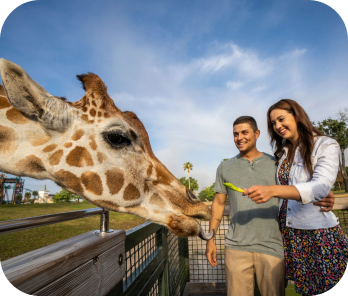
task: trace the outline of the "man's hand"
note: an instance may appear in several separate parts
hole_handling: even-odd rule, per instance
[[[270,200],[272,197],[273,195],[270,186],[259,185],[255,185],[245,189],[245,190],[243,194],[244,196],[247,195],[253,201],[257,203],[257,204],[262,203],[264,203]]]
[[[323,199],[319,202],[315,202],[313,203],[314,205],[322,207],[320,210],[320,211],[324,212],[328,212],[332,210],[334,205],[335,199],[334,195],[332,191],[330,191],[327,197]]]
[[[212,267],[214,267],[218,265],[216,256],[217,252],[217,248],[215,243],[213,239],[212,239],[208,241],[206,246],[206,250],[205,254],[208,260]]]

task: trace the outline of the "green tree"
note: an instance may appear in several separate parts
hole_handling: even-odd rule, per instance
[[[191,177],[190,176],[189,180],[185,177],[181,177],[179,180],[184,186],[190,189],[195,192],[196,191],[200,188],[199,187],[197,180]],[[191,188],[189,186],[190,184]]]
[[[22,202],[27,203],[31,197],[32,193],[31,195],[31,192],[27,191],[24,196],[24,201]]]
[[[75,195],[64,189],[63,188],[60,192],[54,195],[53,200],[55,203],[64,202],[71,202],[71,200],[80,198],[78,197],[80,196]]]
[[[38,195],[38,191],[36,190],[35,189],[32,193],[32,194],[34,197],[34,199],[36,199]]]
[[[190,182],[190,178],[189,174],[190,170],[193,170],[193,166],[192,163],[188,162],[186,162],[183,167],[185,172],[186,169],[188,172],[189,187],[187,188],[191,189]]]
[[[23,195],[19,193],[19,195],[18,193],[15,197],[15,202],[19,204],[22,200],[23,196]]]
[[[215,197],[215,193],[214,189],[215,183],[214,183],[209,187],[208,187],[200,192],[198,196],[198,198],[204,201],[208,200],[209,201],[213,201],[214,197]]]
[[[345,191],[348,192],[348,176],[347,172],[345,168],[345,157],[344,152],[348,147],[348,126],[347,128],[348,120],[348,109],[343,110],[338,113],[339,119],[335,119],[329,118],[317,123],[317,128],[327,135],[335,139],[339,143],[341,152],[340,166],[340,170],[342,174],[343,180],[345,187]]]

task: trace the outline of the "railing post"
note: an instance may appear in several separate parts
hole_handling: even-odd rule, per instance
[[[185,270],[185,281],[188,282],[190,281],[190,277],[189,260],[189,249],[188,238],[186,238],[178,237],[179,251],[179,269],[181,270]]]
[[[101,212],[100,221],[100,233],[105,232],[109,233],[114,231],[111,229],[109,229],[109,211],[108,211],[104,209],[103,210],[102,214]]]
[[[162,275],[159,280],[159,295],[164,296],[168,296],[169,294],[169,271],[168,252],[168,248],[167,231],[165,227],[162,227],[156,234],[158,238],[157,243],[158,248],[163,250],[162,251],[164,252],[165,256],[165,260],[164,269],[162,273]]]

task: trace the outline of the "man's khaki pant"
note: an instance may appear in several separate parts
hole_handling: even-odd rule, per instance
[[[230,296],[254,296],[254,285],[255,281],[254,277],[256,274],[257,284],[262,296],[285,296],[285,264],[283,260],[273,256],[259,253],[233,250],[225,248],[225,269],[226,273],[227,295]]]

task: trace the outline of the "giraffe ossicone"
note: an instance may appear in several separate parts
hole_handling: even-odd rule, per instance
[[[135,214],[153,222],[164,225],[177,235],[185,237],[198,235],[204,239],[210,239],[214,233],[205,234],[196,219],[211,219],[211,211],[192,192],[179,182],[161,162],[154,155],[151,148],[148,135],[142,123],[134,113],[129,111],[122,112],[108,95],[106,86],[98,76],[92,73],[77,76],[85,90],[83,98],[73,103],[50,94],[30,77],[21,67],[4,59],[0,59],[0,72],[3,85],[0,85],[0,171],[18,176],[26,176],[38,179],[50,179],[69,191],[82,197],[96,205],[110,210]]]

